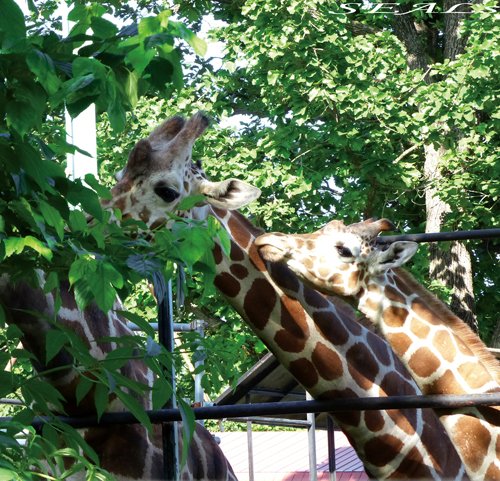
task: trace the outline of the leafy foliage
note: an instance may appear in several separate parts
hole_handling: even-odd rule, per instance
[[[109,197],[109,192],[92,176],[72,181],[65,174],[64,157],[76,148],[67,142],[62,120],[65,107],[72,117],[94,103],[99,113],[105,115],[115,133],[125,128],[127,112],[134,107],[140,97],[154,92],[168,97],[183,84],[181,40],[198,52],[203,53],[204,43],[180,22],[171,20],[171,10],[159,9],[121,30],[110,19],[120,2],[74,2],[69,14],[72,26],[67,36],[61,37],[55,2],[30,3],[30,16],[26,18],[14,0],[4,0],[0,23],[0,166],[5,174],[0,181],[0,275],[9,275],[12,282],[22,281],[54,294],[56,312],[61,301],[59,290],[60,283],[69,279],[81,310],[94,302],[104,313],[112,309],[117,295],[125,298],[136,283],[157,273],[168,277],[174,261],[181,261],[190,267],[205,260],[198,250],[194,255],[190,248],[194,239],[208,249],[214,243],[210,235],[217,235],[217,225],[208,232],[200,225],[187,226],[180,220],[176,230],[163,236],[161,246],[154,250],[139,234],[145,225],[131,221],[120,223],[120,212],[102,211],[100,199]],[[19,400],[22,406],[15,410],[14,422],[0,427],[0,479],[36,479],[36,469],[51,479],[66,479],[77,471],[85,470],[86,479],[109,479],[109,474],[99,468],[97,456],[76,431],[53,419],[38,433],[28,428],[34,416],[65,412],[67,400],[42,376],[72,368],[80,375],[75,402],[82,403],[91,394],[99,417],[108,409],[110,396],[114,396],[147,427],[152,427],[144,411],[150,388],[122,374],[125,364],[139,359],[161,378],[152,390],[155,407],[173,394],[170,384],[162,375],[173,359],[150,337],[105,338],[99,342],[114,342],[117,346],[100,361],[92,356],[88,347],[74,331],[58,326],[54,319],[46,319],[55,327],[47,333],[45,359],[40,360],[48,364],[63,351],[71,363],[36,374],[28,367],[35,357],[18,344],[23,333],[14,325],[5,326],[6,314],[0,307],[0,362],[5,369],[14,358],[17,364],[10,370],[2,371],[0,394]],[[26,436],[22,444],[15,439],[22,431]]]

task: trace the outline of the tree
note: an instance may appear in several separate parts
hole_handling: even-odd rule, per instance
[[[217,2],[217,15],[228,23],[213,34],[227,45],[222,68],[216,71],[207,63],[195,81],[197,94],[220,115],[247,114],[247,120],[238,136],[217,147],[227,160],[225,166],[208,164],[217,171],[243,170],[263,191],[259,208],[251,207],[257,221],[267,229],[302,231],[314,228],[335,216],[350,222],[366,216],[388,216],[406,231],[469,229],[492,227],[498,214],[499,168],[495,152],[498,147],[498,27],[494,4],[486,2],[472,7],[473,13],[459,13],[458,2],[382,4],[373,2],[352,6],[330,2],[291,0],[276,2],[252,0]],[[495,246],[493,242],[468,243],[466,249],[458,244],[423,247],[413,266],[419,278],[431,278],[430,286],[475,327],[472,311],[474,297],[481,336],[487,341],[497,324],[494,284],[498,282],[498,271],[494,268]]]

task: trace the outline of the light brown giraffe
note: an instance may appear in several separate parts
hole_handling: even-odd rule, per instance
[[[313,234],[265,234],[256,241],[265,259],[285,263],[300,277],[326,294],[354,296],[360,309],[378,328],[404,363],[424,394],[458,394],[500,392],[500,365],[474,333],[442,303],[400,267],[414,255],[418,244],[411,242],[395,242],[385,249],[376,243],[377,236],[381,231],[394,229],[387,219],[377,221],[370,220],[348,226],[338,221],[331,222]],[[463,460],[471,480],[500,480],[500,407],[471,407],[465,409],[441,411],[441,420]]]
[[[258,189],[234,179],[214,183],[207,179],[199,163],[193,164],[191,160],[191,146],[207,125],[207,120],[201,113],[186,121],[176,117],[162,124],[146,139],[140,140],[133,150],[116,186],[109,207],[119,207],[125,215],[141,219],[153,229],[170,223],[168,212],[199,219],[214,215],[231,236],[231,250],[227,253],[216,243],[214,250],[217,274],[215,285],[277,357],[316,399],[347,398],[404,394],[416,394],[420,392],[406,370],[383,340],[356,322],[352,310],[343,304],[335,305],[313,290],[305,286],[285,267],[267,265],[258,254],[253,240],[261,232],[240,214],[232,209],[258,196]],[[378,479],[467,479],[461,461],[434,413],[427,410],[392,410],[343,413],[333,417],[347,434],[370,474]],[[177,204],[189,194],[205,196],[206,205],[197,206],[186,212],[178,212]]]

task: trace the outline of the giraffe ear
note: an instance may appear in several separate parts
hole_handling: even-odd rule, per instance
[[[371,274],[379,274],[391,269],[399,267],[407,262],[416,252],[418,248],[418,244],[414,242],[402,241],[391,243],[387,250],[383,251],[377,250],[373,251],[373,257],[369,262],[369,270]]]
[[[200,192],[206,196],[206,201],[210,204],[216,207],[225,209],[234,210],[246,205],[259,197],[261,190],[240,180],[234,179],[229,179],[224,181],[218,182],[205,181],[200,188]]]

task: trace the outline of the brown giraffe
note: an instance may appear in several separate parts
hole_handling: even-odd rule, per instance
[[[96,413],[92,390],[78,405],[76,401],[76,390],[79,380],[79,373],[73,366],[73,359],[64,348],[48,364],[44,363],[46,348],[45,341],[47,332],[55,327],[46,319],[56,319],[57,323],[76,332],[87,346],[90,354],[97,360],[101,360],[117,347],[116,342],[100,341],[105,336],[118,337],[134,335],[126,325],[126,321],[114,312],[104,313],[94,303],[82,311],[77,308],[74,295],[66,282],[60,285],[62,305],[58,312],[54,311],[54,297],[52,293],[45,294],[41,288],[34,288],[23,282],[14,285],[7,283],[4,276],[0,294],[0,299],[6,310],[8,323],[15,324],[23,331],[22,345],[35,356],[34,367],[41,373],[50,369],[68,367],[45,376],[46,380],[58,389],[65,398],[63,406],[68,415],[87,415]],[[99,456],[101,466],[121,481],[165,479],[160,434],[157,428],[151,435],[142,425],[111,425],[111,426],[87,428],[84,432],[84,438]],[[182,471],[182,480],[196,480],[231,481],[236,480],[232,469],[210,433],[197,424],[189,452],[187,462]],[[131,380],[147,385],[153,383],[152,373],[142,360],[134,359],[127,362],[120,370],[121,374]],[[107,412],[127,411],[124,405],[111,394]],[[145,409],[152,409],[149,397],[137,399]],[[123,310],[122,306],[117,302],[114,309]],[[34,316],[33,312],[40,312],[42,317]]]
[[[395,242],[385,249],[377,245],[376,238],[381,231],[394,229],[389,221],[383,219],[378,221],[371,220],[347,226],[337,220],[331,222],[313,234],[265,234],[256,241],[265,259],[286,263],[298,276],[324,293],[355,297],[360,309],[378,328],[404,363],[424,394],[458,394],[500,392],[500,365],[474,333],[442,303],[399,267],[412,257],[418,246],[412,242]],[[441,412],[441,419],[464,463],[471,480],[500,480],[500,407],[471,407],[464,409]]]
[[[170,223],[168,212],[203,220],[211,214],[218,219],[231,237],[231,248],[228,254],[218,245],[214,246],[214,256],[217,267],[216,286],[278,358],[316,399],[415,394],[420,392],[403,366],[383,340],[355,321],[352,311],[343,304],[335,305],[313,290],[305,286],[286,268],[266,265],[258,254],[254,241],[260,231],[234,209],[258,196],[258,189],[234,179],[214,183],[207,179],[199,163],[192,164],[191,149],[194,142],[207,126],[207,119],[200,113],[186,121],[177,116],[159,126],[148,138],[140,141],[133,150],[116,186],[109,207],[119,207],[124,215],[142,219],[152,229]],[[467,479],[462,463],[434,413],[420,410],[359,411],[334,415],[335,420],[347,434],[370,474],[378,479]],[[189,212],[178,212],[175,206],[189,194],[205,196],[206,204],[194,207]]]
[[[74,367],[74,360],[66,349],[61,350],[50,362],[46,364],[46,334],[55,327],[50,320],[77,333],[95,359],[102,360],[117,347],[116,343],[101,338],[129,336],[134,335],[128,328],[125,320],[114,312],[124,308],[117,299],[113,311],[104,313],[93,303],[83,311],[77,307],[74,295],[67,282],[61,284],[61,307],[56,311],[55,295],[43,292],[44,274],[40,272],[39,287],[33,287],[24,281],[11,282],[7,275],[0,276],[0,301],[5,309],[8,323],[17,325],[22,332],[22,343],[24,348],[34,355],[33,365],[38,372],[52,371],[43,378],[59,390],[64,397],[64,414],[77,415],[95,414],[96,410],[92,390],[81,402],[77,403],[77,386],[81,379],[79,371]],[[161,446],[161,438],[158,427],[151,433],[142,425],[114,425],[103,427],[94,427],[83,430],[84,438],[99,456],[100,466],[108,471],[121,481],[165,479]],[[182,481],[196,480],[235,481],[236,477],[230,465],[210,433],[196,423],[186,462],[180,474]],[[120,370],[121,374],[131,380],[150,386],[153,380],[153,374],[142,360],[134,359],[128,361]],[[108,412],[116,412],[128,410],[112,393],[109,397]],[[182,149],[170,149],[170,162],[176,156],[189,156],[192,145],[185,143]],[[158,184],[152,196],[163,199],[169,193]],[[149,395],[138,400],[145,409],[153,409]],[[182,437],[179,433],[180,447],[182,451]],[[119,187],[113,191],[115,195],[121,191]],[[131,208],[130,215],[135,214]]]

